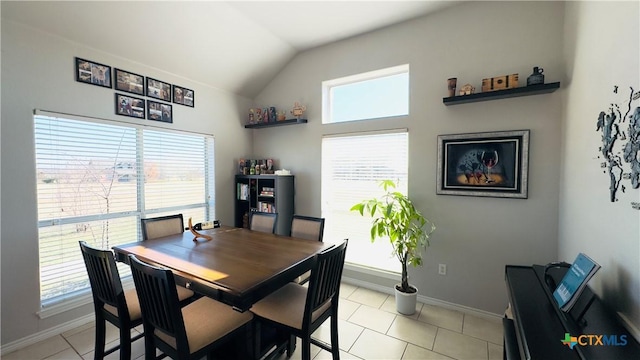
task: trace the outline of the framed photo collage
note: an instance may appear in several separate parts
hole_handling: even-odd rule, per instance
[[[114,67],[112,74],[112,67],[107,65],[75,57],[75,75],[76,81],[101,87],[112,88],[123,93],[116,92],[114,101],[115,107],[115,114],[125,116],[169,123],[173,123],[173,108],[172,103],[194,108],[194,91],[190,89],[138,74]],[[145,100],[139,96],[150,98]]]

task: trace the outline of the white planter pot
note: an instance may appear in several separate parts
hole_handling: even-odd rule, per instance
[[[416,309],[418,289],[414,285],[409,285],[417,290],[413,293],[405,293],[398,290],[399,285],[398,283],[395,287],[396,310],[400,313],[404,315],[410,315],[414,314]]]

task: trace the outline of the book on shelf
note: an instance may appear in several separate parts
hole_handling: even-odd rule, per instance
[[[275,192],[275,189],[272,187],[262,187],[261,189],[260,196],[274,196]]]
[[[249,198],[249,184],[237,183],[237,199],[240,200],[248,200]]]
[[[583,253],[579,253],[569,269],[566,273],[562,280],[553,293],[553,296],[561,310],[567,312],[572,308],[589,281],[601,266],[593,260]]]
[[[262,212],[271,213],[275,213],[276,211],[275,207],[272,203],[264,202],[258,202],[257,205],[257,211]]]

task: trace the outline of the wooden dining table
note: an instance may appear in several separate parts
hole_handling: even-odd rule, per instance
[[[314,255],[333,245],[328,243],[248,230],[247,228],[222,227],[199,232],[211,236],[211,240],[199,238],[194,240],[193,234],[189,231],[179,234],[145,241],[126,244],[113,247],[117,260],[128,263],[128,255],[132,254],[150,264],[172,269],[177,284],[191,289],[196,292],[228,304],[238,311],[247,311],[253,304],[307,271],[311,268]]]

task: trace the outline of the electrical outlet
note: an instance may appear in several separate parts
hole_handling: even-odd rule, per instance
[[[446,264],[439,264],[438,271],[440,275],[446,275]]]

